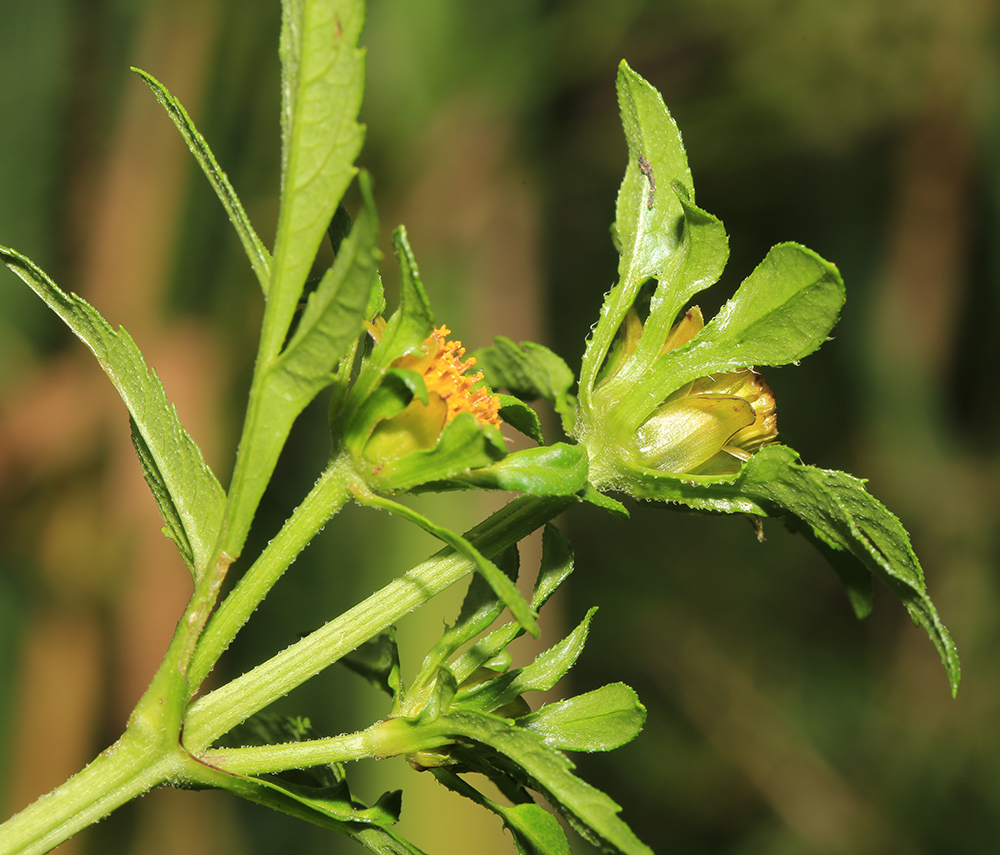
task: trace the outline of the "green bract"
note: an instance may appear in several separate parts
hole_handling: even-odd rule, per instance
[[[850,476],[802,465],[794,451],[775,442],[772,397],[755,369],[796,362],[826,341],[845,299],[838,269],[807,249],[791,242],[774,247],[712,320],[702,326],[697,307],[686,312],[691,297],[719,280],[729,253],[723,224],[694,204],[694,189],[679,131],[655,89],[622,62],[616,84],[630,158],[618,197],[614,235],[620,252],[619,281],[608,294],[583,358],[574,434],[588,452],[590,483],[599,491],[621,491],[635,497],[682,504],[700,511],[776,516],[811,537],[829,557],[844,582],[859,617],[871,611],[870,573],[882,578],[901,599],[916,623],[926,628],[943,661],[954,693],[961,673],[954,645],[926,592],[922,571],[901,523]]]

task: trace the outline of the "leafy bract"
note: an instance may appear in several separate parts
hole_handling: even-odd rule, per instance
[[[587,839],[606,851],[635,855],[651,855],[651,850],[640,841],[619,817],[620,807],[611,799],[573,774],[573,765],[565,755],[547,745],[540,735],[495,716],[468,710],[445,713],[428,723],[398,719],[389,723],[400,738],[408,734],[415,744],[426,745],[464,738],[482,744],[514,765],[510,771],[522,784],[539,792]],[[493,765],[478,751],[463,750],[457,755],[474,770],[489,774]]]
[[[226,174],[220,167],[207,143],[196,127],[185,109],[166,87],[147,72],[133,67],[132,71],[139,75],[150,88],[178,129],[225,209],[239,237],[265,295],[269,289],[271,269],[271,256],[254,229],[241,203]]]
[[[621,683],[613,683],[592,691],[544,706],[536,712],[518,719],[517,723],[541,735],[547,744],[557,749],[587,752],[608,751],[626,744],[638,735],[645,721],[645,709],[632,689]]]
[[[225,492],[204,461],[199,449],[180,423],[175,408],[168,401],[162,384],[147,365],[134,341],[124,329],[114,330],[95,308],[77,295],[64,292],[40,269],[28,259],[12,250],[0,246],[0,256],[8,267],[32,288],[94,354],[121,396],[131,416],[134,442],[144,473],[166,523],[165,532],[174,540],[197,580],[205,570],[221,523],[225,500]]]
[[[569,391],[575,381],[573,373],[562,358],[544,346],[531,342],[516,343],[506,337],[496,337],[493,345],[473,352],[478,369],[482,371],[492,389],[505,389],[518,398],[527,401],[542,399],[551,402],[563,421],[567,431],[571,430],[576,401]],[[541,443],[541,438],[529,433]],[[505,420],[511,420],[504,415]]]

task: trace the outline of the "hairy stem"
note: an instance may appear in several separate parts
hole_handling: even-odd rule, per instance
[[[240,677],[199,699],[189,708],[184,733],[184,745],[195,755],[201,754],[220,736],[336,661],[475,569],[473,561],[445,548],[345,613]],[[523,497],[515,500],[468,533],[467,538],[485,557],[495,556],[553,518],[574,502],[575,498]]]

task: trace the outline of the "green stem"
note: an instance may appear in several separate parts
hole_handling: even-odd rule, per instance
[[[199,755],[220,736],[299,685],[475,569],[472,561],[446,548],[335,619],[247,673],[196,701],[189,709],[184,730],[184,744],[192,754]],[[484,556],[492,557],[552,519],[576,500],[571,497],[523,497],[513,501],[471,531],[467,537]]]
[[[375,757],[376,753],[368,730],[321,739],[290,743],[210,750],[201,755],[202,762],[231,774],[246,775],[257,775],[312,767]]]
[[[216,611],[199,640],[188,672],[191,689],[197,689],[236,635],[284,572],[308,544],[351,497],[349,486],[353,473],[346,459],[336,457],[323,473],[310,492]]]
[[[174,741],[172,748],[130,727],[123,736],[81,771],[0,826],[0,855],[28,855],[47,852],[132,799],[165,782],[184,780],[186,767],[193,762]]]

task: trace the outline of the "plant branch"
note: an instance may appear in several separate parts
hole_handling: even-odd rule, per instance
[[[446,548],[397,579],[359,604],[252,670],[196,701],[188,711],[184,734],[184,744],[190,752],[198,756],[221,735],[305,681],[430,599],[475,569],[473,561]],[[523,497],[513,501],[468,533],[467,538],[487,557],[495,556],[556,516],[576,501],[575,497]]]

